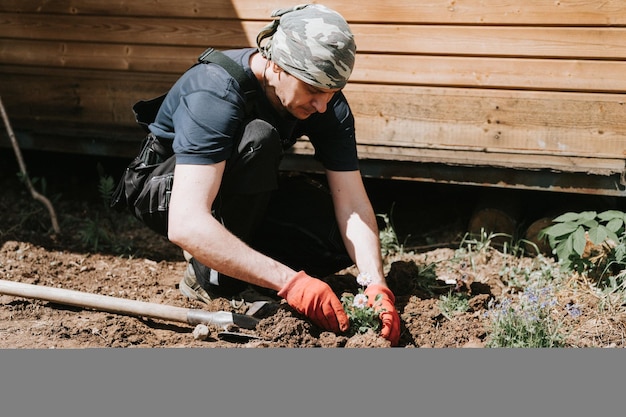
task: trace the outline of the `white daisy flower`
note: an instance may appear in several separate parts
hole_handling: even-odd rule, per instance
[[[353,306],[361,309],[367,307],[368,301],[368,297],[364,294],[356,294],[353,301]]]
[[[367,272],[362,272],[357,275],[356,279],[358,284],[364,287],[365,287],[372,283],[372,279],[370,274]]]

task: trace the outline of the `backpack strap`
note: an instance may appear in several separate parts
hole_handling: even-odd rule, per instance
[[[221,52],[209,46],[198,58],[198,63],[215,63],[223,67],[238,83],[243,90],[246,101],[246,114],[250,114],[257,91],[252,79],[250,78],[242,67],[232,59]]]
[[[223,67],[238,83],[243,90],[246,102],[246,116],[251,115],[257,92],[255,85],[242,67],[233,60],[221,52],[211,47],[203,52],[198,58],[198,62],[191,66],[192,67],[200,63],[215,63]],[[151,133],[148,127],[155,119],[158,111],[165,98],[167,93],[149,100],[141,100],[134,104],[132,108],[135,115],[136,122],[143,128],[146,133]]]

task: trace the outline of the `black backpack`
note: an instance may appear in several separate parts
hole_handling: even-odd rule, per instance
[[[162,235],[167,236],[167,216],[173,180],[175,163],[175,156],[172,149],[171,141],[162,141],[149,131],[148,127],[155,119],[159,109],[167,94],[148,100],[142,100],[134,104],[132,108],[137,123],[143,128],[147,135],[142,141],[139,154],[131,162],[123,173],[116,188],[112,194],[110,206],[119,211],[127,210],[153,230]],[[237,81],[243,90],[246,98],[246,114],[251,114],[256,93],[255,85],[240,65],[219,51],[209,47],[198,57],[198,61],[195,65],[212,62],[220,65]]]

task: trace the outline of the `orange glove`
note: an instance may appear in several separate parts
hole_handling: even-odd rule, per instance
[[[338,297],[337,297],[328,284],[320,280],[307,275],[304,271],[300,271],[286,283],[286,285],[278,292],[278,296],[284,298],[290,306],[294,308],[297,312],[306,316],[316,325],[325,329],[336,333],[340,331],[343,332],[349,328],[349,320]]]
[[[376,303],[375,311],[380,311],[380,317],[382,325],[381,334],[382,337],[390,341],[392,346],[398,346],[400,335],[400,318],[394,304],[395,302],[395,297],[389,288],[378,284],[373,284],[368,286],[364,292],[364,294],[368,296],[368,302],[369,306],[374,306]],[[375,301],[375,297],[379,294],[383,294],[378,302]]]

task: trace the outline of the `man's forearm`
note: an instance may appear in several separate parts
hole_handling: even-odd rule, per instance
[[[230,277],[238,279],[259,286],[279,291],[284,285],[296,272],[285,265],[253,249],[231,233],[212,216],[208,216],[205,220],[193,222],[197,227],[193,227],[189,230],[171,234],[170,240],[191,254],[196,260],[210,268]]]
[[[344,234],[347,248],[350,255],[360,272],[365,272],[369,273],[373,283],[386,285],[384,277],[377,224],[373,215],[352,213],[345,222],[346,225]]]

